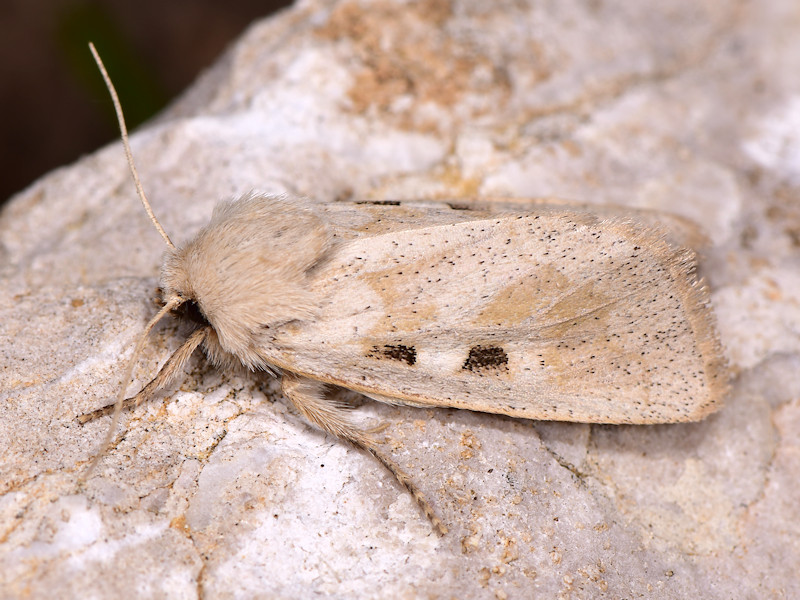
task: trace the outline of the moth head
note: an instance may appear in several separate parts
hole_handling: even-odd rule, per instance
[[[109,445],[118,422],[126,391],[137,359],[152,328],[167,312],[177,311],[202,325],[168,361],[169,370],[162,378],[163,369],[149,386],[163,387],[201,342],[213,362],[220,363],[236,359],[249,368],[270,368],[260,351],[270,338],[269,329],[292,321],[313,319],[318,306],[309,284],[309,273],[323,258],[331,244],[331,237],[326,228],[308,207],[306,200],[250,194],[232,202],[222,203],[215,208],[210,223],[185,245],[176,247],[156,218],[143,190],[133,158],[122,108],[116,90],[94,45],[90,44],[90,49],[112,99],[129,168],[139,197],[146,213],[168,248],[162,271],[162,287],[165,303],[161,310],[151,319],[139,339],[127,366],[114,408],[112,420],[101,448],[83,478],[88,477]]]
[[[221,350],[236,357],[249,368],[264,367],[258,351],[269,339],[271,330],[293,321],[308,321],[315,317],[320,302],[310,287],[309,272],[323,259],[331,243],[327,229],[300,198],[289,200],[284,197],[249,194],[234,200],[217,204],[209,223],[185,244],[167,253],[162,267],[161,280],[165,303],[175,298],[181,302],[181,314],[201,324],[209,324],[215,333],[206,344],[207,351],[215,338]]]

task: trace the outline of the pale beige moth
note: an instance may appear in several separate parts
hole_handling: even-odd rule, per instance
[[[140,394],[98,410],[80,418],[84,422],[111,411],[143,402],[177,375],[195,349],[201,347],[212,364],[223,368],[237,364],[280,376],[283,391],[309,423],[372,453],[410,490],[440,533],[446,529],[408,476],[379,450],[373,436],[355,425],[348,411],[326,393],[327,386],[341,386],[382,402],[423,407],[449,407],[533,419],[622,424],[671,423],[700,420],[718,407],[727,385],[727,373],[705,287],[696,274],[694,252],[667,241],[659,230],[630,221],[540,205],[490,203],[468,206],[436,202],[314,202],[301,198],[252,194],[217,205],[207,226],[177,248],[158,226],[169,246],[161,274],[164,306],[147,329],[169,311],[194,322],[196,329]],[[111,83],[127,153],[127,134]]]

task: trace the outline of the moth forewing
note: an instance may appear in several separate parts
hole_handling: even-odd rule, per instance
[[[322,268],[315,271],[309,284],[321,301],[321,309],[312,323],[294,322],[275,330],[264,352],[267,360],[294,372],[398,403],[464,408],[519,417],[601,423],[657,423],[699,420],[718,406],[727,384],[726,373],[706,293],[695,273],[693,252],[667,244],[659,232],[622,220],[594,220],[581,213],[514,214],[465,220],[465,211],[458,211],[459,222],[362,235],[336,247]],[[385,215],[401,209],[384,205]]]

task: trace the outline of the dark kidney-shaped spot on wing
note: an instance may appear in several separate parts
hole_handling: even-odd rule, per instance
[[[481,371],[494,369],[507,370],[508,356],[504,350],[500,347],[476,345],[470,349],[469,354],[462,367],[463,370],[476,371]]]

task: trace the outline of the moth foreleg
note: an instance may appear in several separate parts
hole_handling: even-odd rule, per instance
[[[377,445],[369,434],[361,430],[351,422],[345,408],[335,401],[325,396],[323,383],[311,379],[286,372],[282,376],[282,391],[294,404],[300,413],[314,426],[337,437],[344,439],[369,453],[382,463],[412,495],[439,535],[447,534],[447,528],[436,515],[424,495],[416,486],[410,476],[406,473],[393,461],[379,452]]]
[[[130,409],[150,400],[159,390],[167,386],[182,369],[184,365],[194,351],[205,338],[209,329],[205,327],[194,331],[181,346],[174,352],[152,380],[134,396],[123,400],[122,409]],[[114,412],[116,403],[113,402],[105,406],[77,417],[78,421],[82,424]]]

